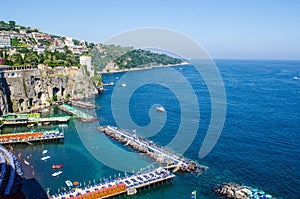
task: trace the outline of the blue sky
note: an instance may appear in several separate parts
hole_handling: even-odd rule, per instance
[[[15,20],[18,24],[36,27],[40,27],[42,31],[59,35],[70,36],[77,39],[84,39],[88,41],[101,42],[111,36],[127,30],[144,27],[160,27],[178,31],[190,37],[202,45],[213,58],[238,58],[261,59],[300,59],[300,1],[296,0],[283,1],[285,0],[212,0],[202,1],[150,0],[130,0],[126,1],[116,0],[104,1],[100,0],[64,1],[55,0],[35,1],[11,0],[1,2],[0,20]]]

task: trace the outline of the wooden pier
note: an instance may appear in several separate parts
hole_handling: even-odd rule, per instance
[[[52,199],[94,199],[98,198],[101,199],[106,198],[123,195],[132,195],[136,194],[140,190],[152,187],[155,185],[160,185],[171,181],[176,176],[165,168],[158,168],[151,171],[141,172],[130,176],[126,174],[124,178],[117,178],[113,180],[106,179],[96,184],[83,187],[78,187],[67,192],[63,192],[55,194],[49,197]]]

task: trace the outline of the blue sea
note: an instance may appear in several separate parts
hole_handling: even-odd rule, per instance
[[[200,119],[194,114],[195,108],[187,89],[179,83],[175,93],[165,85],[154,82],[142,85],[132,93],[128,104],[119,103],[117,109],[121,109],[125,105],[128,112],[118,117],[127,121],[129,114],[132,121],[140,128],[151,128],[156,131],[156,127],[147,126],[156,118],[158,123],[162,128],[147,138],[156,143],[167,147],[171,150],[178,151],[170,143],[174,140],[181,125],[191,127],[196,126],[196,135],[183,155],[189,158],[209,167],[206,173],[200,176],[193,174],[178,174],[173,183],[142,191],[130,198],[152,199],[157,198],[169,199],[178,198],[190,198],[190,192],[196,190],[198,198],[221,198],[212,190],[216,185],[226,182],[234,182],[260,189],[278,198],[300,198],[300,69],[300,61],[248,60],[214,60],[223,79],[226,96],[226,115],[224,127],[216,144],[210,153],[203,158],[199,158],[198,154],[204,138],[211,122],[211,95],[206,84],[201,76],[194,67],[189,65],[171,67],[189,83],[196,97],[200,114]],[[105,177],[113,177],[119,175],[124,175],[124,171],[119,171],[98,160],[102,158],[110,159],[105,161],[111,163],[120,161],[121,155],[109,155],[121,151],[130,152],[130,150],[113,141],[108,142],[107,138],[96,130],[97,125],[117,125],[116,117],[112,110],[116,104],[112,103],[112,97],[123,98],[114,94],[117,85],[105,87],[103,92],[92,99],[98,107],[95,112],[99,119],[98,123],[91,124],[74,121],[70,122],[68,128],[64,128],[65,136],[64,144],[49,143],[30,146],[15,146],[15,151],[21,151],[23,157],[33,155],[29,160],[34,167],[36,178],[43,188],[53,193],[63,190],[65,186],[64,180],[79,181],[83,184],[97,182]],[[137,81],[147,73],[177,80],[161,68],[127,72],[137,76]],[[148,166],[153,162],[147,158],[137,153],[129,157],[133,168],[142,163]],[[118,83],[126,73],[103,74],[103,82],[111,82]],[[63,174],[57,178],[52,177],[52,164],[64,164]],[[45,163],[40,161],[42,149],[47,149],[51,159]],[[153,110],[153,105],[159,105],[165,107],[166,113],[159,113]],[[122,88],[127,90],[135,81],[119,82],[128,84]],[[60,111],[55,108],[50,113],[54,115],[62,115]],[[190,132],[188,128],[185,132],[188,138]],[[135,134],[145,135],[137,130]],[[185,112],[181,108],[187,104]]]

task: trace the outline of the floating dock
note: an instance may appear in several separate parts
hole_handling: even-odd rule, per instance
[[[64,133],[59,131],[58,129],[54,129],[56,130],[51,130],[35,132],[29,131],[31,132],[26,132],[7,134],[1,134],[0,137],[0,144],[4,144],[2,145],[9,144],[14,144],[25,143],[30,144],[33,142],[39,142],[58,141],[62,141],[64,138]]]
[[[145,154],[159,163],[166,165],[169,169],[173,169],[174,172],[178,171],[185,172],[194,172],[200,174],[204,173],[206,171],[207,167],[198,164],[183,157],[181,157],[157,145],[152,142],[145,139],[129,133],[116,127],[110,126],[101,126],[97,129],[113,139],[137,151]]]
[[[72,106],[76,106],[84,108],[92,109],[96,109],[98,107],[93,104],[89,102],[75,101],[70,101],[72,105]]]
[[[68,113],[74,115],[79,119],[84,122],[92,122],[97,120],[97,118],[80,110],[73,107],[69,105],[65,104],[59,106],[59,109]]]
[[[55,199],[94,199],[99,198],[99,199],[119,196],[124,195],[132,195],[136,194],[140,190],[145,188],[149,188],[152,186],[162,184],[171,181],[176,176],[165,168],[159,168],[152,171],[142,172],[135,174],[130,176],[126,175],[122,178],[117,178],[113,180],[105,179],[97,184],[93,185],[89,185],[81,188],[78,187],[67,192],[63,192],[55,194],[48,198]]]

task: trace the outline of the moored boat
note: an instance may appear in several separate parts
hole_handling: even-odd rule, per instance
[[[28,123],[27,128],[31,128],[35,125],[33,124],[29,124]]]
[[[52,165],[52,169],[58,169],[63,168],[63,164],[58,164],[60,165]]]
[[[46,157],[42,157],[41,160],[44,161],[51,158],[50,156],[44,156]]]
[[[164,107],[160,106],[161,107],[157,107],[156,110],[159,112],[165,112],[165,111]]]
[[[27,165],[30,165],[30,163],[24,159],[24,163]]]
[[[51,175],[54,177],[56,177],[62,174],[64,172],[60,171],[56,171],[58,172],[55,172]]]
[[[73,184],[73,186],[78,186],[80,183],[78,181],[74,181]]]
[[[71,181],[70,180],[66,180],[65,182],[68,187],[72,187],[73,185]]]

